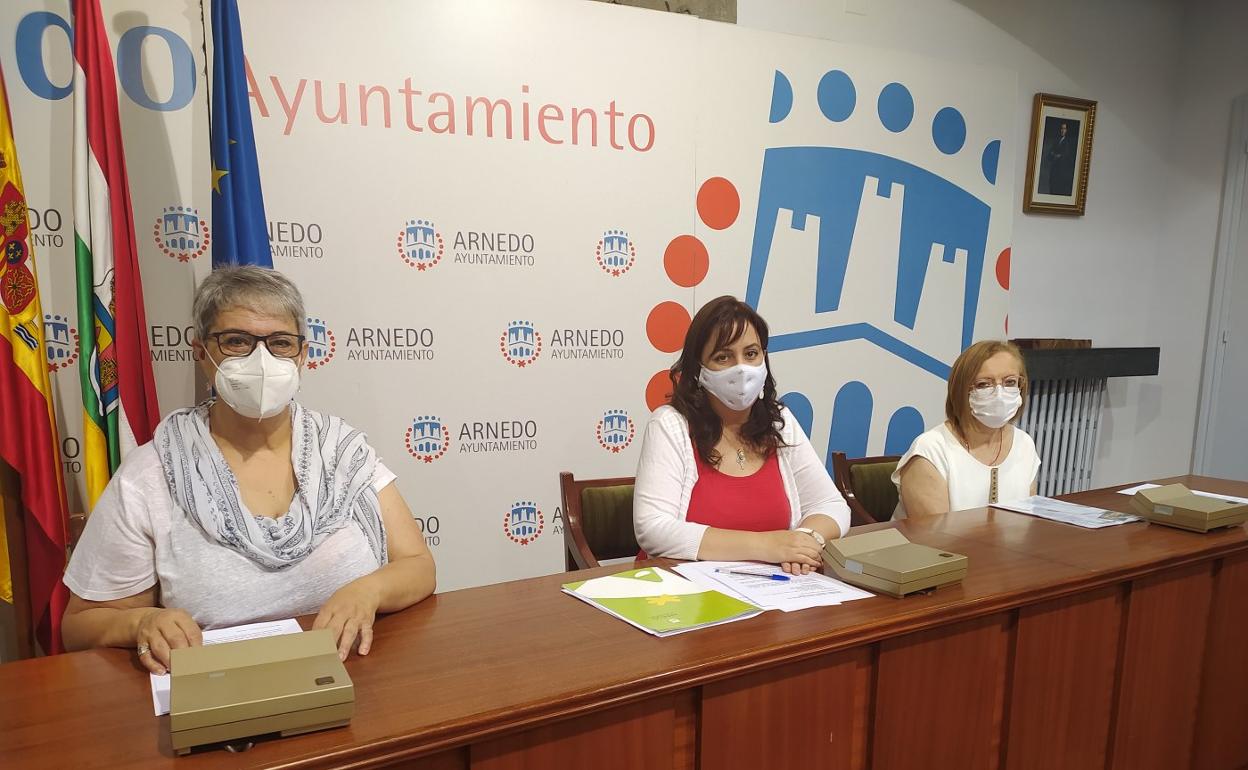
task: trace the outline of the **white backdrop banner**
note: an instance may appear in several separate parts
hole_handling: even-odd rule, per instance
[[[921,430],[943,418],[944,380],[957,353],[975,339],[1005,336],[1013,177],[1015,74],[578,0],[512,2],[369,0],[340,13],[298,0],[240,1],[253,116],[275,264],[304,291],[313,350],[300,399],[364,429],[390,467],[437,557],[441,590],[559,571],[563,566],[558,471],[591,477],[633,475],[640,430],[670,388],[666,376],[693,310],[720,294],[735,294],[756,306],[772,327],[771,361],[781,391],[820,453],[899,454]],[[205,390],[189,354],[190,296],[209,268],[212,236],[204,36],[198,2],[104,1],[113,43],[161,410],[192,403]],[[81,506],[70,174],[72,67],[68,2],[17,0],[0,6],[4,64],[30,204],[72,503]]]

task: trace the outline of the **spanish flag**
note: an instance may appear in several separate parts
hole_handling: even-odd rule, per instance
[[[83,454],[88,508],[94,506],[126,451],[151,440],[160,418],[152,371],[135,234],[119,115],[114,66],[98,0],[74,0],[74,134],[73,183],[80,356],[79,361],[84,413]]]
[[[61,651],[60,624],[68,594],[61,580],[66,563],[67,529],[67,507],[43,331],[43,320],[34,257],[31,250],[27,208],[16,152],[4,76],[0,70],[0,456],[20,477],[31,611],[39,643],[47,654]],[[11,603],[13,599],[8,550],[0,546],[0,598]],[[0,515],[0,543],[4,543],[4,518]]]

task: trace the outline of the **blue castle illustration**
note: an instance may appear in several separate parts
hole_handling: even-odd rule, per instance
[[[536,333],[532,323],[525,321],[514,321],[507,326],[506,341],[508,354],[514,358],[526,359],[536,355]]]
[[[329,353],[329,331],[327,325],[319,318],[307,317],[307,325],[309,340],[309,355],[313,358],[321,358]]]
[[[161,218],[162,241],[167,249],[179,251],[195,251],[200,247],[201,239],[200,217],[195,209],[190,207],[175,206],[164,208]]]
[[[603,238],[603,263],[608,267],[622,267],[628,264],[630,257],[629,251],[630,241],[626,232],[619,230],[607,230]]]
[[[629,418],[627,413],[622,410],[612,410],[605,413],[602,419],[602,441],[609,446],[621,445],[627,443],[629,436]]]
[[[522,538],[528,538],[538,533],[538,511],[536,505],[531,502],[520,502],[513,504],[509,513],[509,528],[512,534]]]
[[[55,363],[70,357],[73,353],[71,342],[70,327],[68,321],[58,315],[45,315],[44,332],[48,363]]]
[[[404,234],[404,250],[408,258],[414,261],[428,261],[434,259],[437,254],[436,239],[437,232],[432,222],[424,220],[412,220],[406,223]]]
[[[984,200],[948,179],[909,160],[859,148],[834,146],[778,146],[765,148],[745,294],[746,301],[766,317],[789,315],[795,307],[804,320],[798,328],[774,324],[768,352],[774,353],[862,340],[936,377],[947,379],[953,356],[973,341],[992,209]],[[905,85],[892,82],[873,100],[863,93],[863,103],[875,102],[877,123],[892,135],[929,126],[933,158],[957,158],[965,148],[978,154],[971,158],[987,190],[995,185],[1001,142],[995,138],[980,148],[968,148],[966,119],[955,107],[942,107],[930,117],[916,122],[914,98]],[[844,451],[853,456],[865,456],[874,405],[872,390],[861,381],[844,384],[834,396],[828,452]],[[816,94],[819,111],[832,125],[848,120],[859,107],[859,94],[849,74],[833,69],[822,76]],[[898,224],[896,253],[855,249],[855,234],[864,211],[885,212]],[[920,327],[933,279],[948,288],[957,280],[961,296],[956,321],[947,329]],[[889,418],[884,452],[901,454],[925,427],[919,410],[903,404]],[[877,276],[896,276],[889,295],[872,294],[847,313],[845,304],[863,289],[846,281],[855,272],[850,258],[871,262],[858,268]],[[769,120],[773,125],[787,120],[793,105],[793,89],[787,75],[775,72]],[[783,399],[809,435],[815,410],[805,393],[788,393]],[[788,290],[768,287],[778,278]],[[950,318],[948,308],[929,317]],[[929,341],[936,336],[944,341],[934,349]],[[791,274],[783,279],[773,275],[776,270]],[[810,291],[794,297],[793,290]]]
[[[411,446],[414,450],[423,454],[436,454],[442,450],[444,445],[443,423],[437,417],[429,416],[419,416],[412,421],[411,428]]]

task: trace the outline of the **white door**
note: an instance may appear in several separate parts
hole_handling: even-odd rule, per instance
[[[1215,298],[1221,293],[1221,302],[1214,301],[1215,312],[1221,304],[1220,312],[1211,318],[1211,349],[1206,351],[1207,369],[1211,369],[1212,377],[1203,461],[1197,469],[1205,475],[1248,481],[1248,192],[1245,188],[1245,156],[1248,152],[1248,126],[1243,118],[1246,112],[1242,98],[1237,106],[1236,146],[1229,163],[1227,192],[1232,194],[1230,200],[1238,203],[1224,206],[1224,216],[1239,214],[1237,232],[1227,238],[1230,248],[1220,254],[1226,262],[1224,273],[1215,270],[1215,281],[1221,279],[1223,285],[1214,287]]]

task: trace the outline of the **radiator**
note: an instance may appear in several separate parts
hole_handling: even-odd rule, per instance
[[[1037,481],[1038,495],[1051,496],[1086,490],[1091,487],[1093,466],[1103,398],[1106,388],[1106,378],[1063,380],[1034,380],[1029,383],[1029,393],[1025,409],[1017,424],[1033,438],[1041,463]]]

